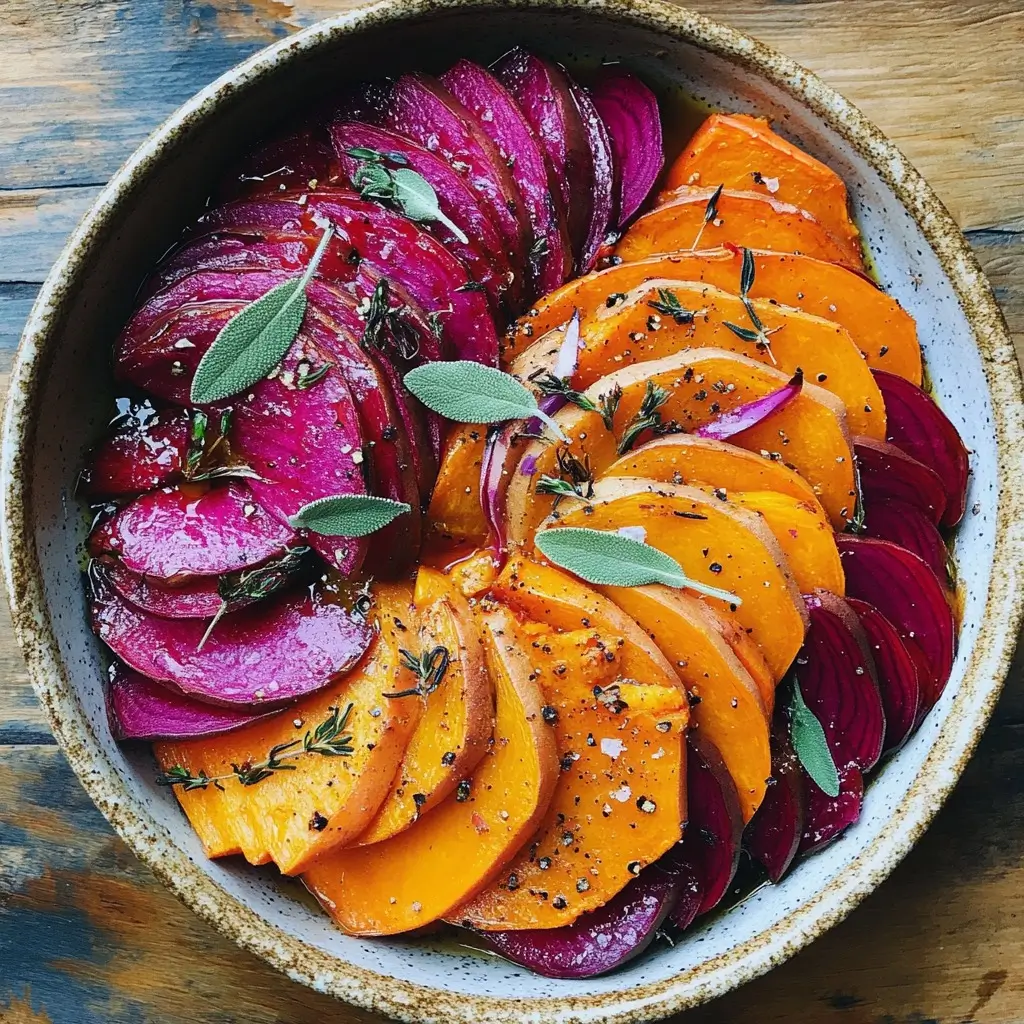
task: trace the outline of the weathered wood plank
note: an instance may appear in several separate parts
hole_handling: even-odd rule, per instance
[[[43,280],[68,236],[99,192],[99,187],[73,188],[20,189],[0,191],[0,281],[34,282]]]

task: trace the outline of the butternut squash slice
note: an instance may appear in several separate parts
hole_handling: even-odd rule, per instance
[[[242,853],[251,864],[274,862],[284,874],[300,874],[315,858],[354,839],[367,827],[383,801],[423,707],[419,698],[388,698],[383,695],[415,686],[415,678],[402,665],[399,649],[409,644],[412,588],[405,584],[375,585],[373,592],[379,631],[363,661],[342,679],[271,718],[225,734],[185,741],[155,743],[154,754],[165,772],[180,764],[193,776],[202,771],[209,776],[231,775],[233,765],[252,765],[266,759],[271,749],[282,743],[295,743],[298,750],[305,736],[330,717],[335,707],[343,714],[349,704],[353,705],[343,733],[351,736],[352,754],[343,757],[308,753],[285,761],[294,770],[280,770],[247,787],[233,777],[202,789],[174,788],[177,797],[210,858]]]
[[[752,636],[778,682],[788,669],[803,642],[807,619],[803,601],[792,577],[786,557],[760,517],[696,489],[637,478],[618,477],[597,481],[591,501],[568,500],[544,523],[544,528],[567,526],[616,531],[624,527],[643,527],[647,543],[676,559],[691,579],[725,590],[741,599],[739,606],[728,605],[716,599],[702,598],[722,613],[731,615]]]
[[[538,827],[552,798],[559,771],[556,737],[542,718],[543,698],[534,678],[530,656],[519,644],[517,625],[511,613],[501,609],[481,615],[484,648],[496,695],[494,742],[470,779],[462,781],[456,791],[412,827],[384,842],[335,851],[320,859],[303,874],[303,881],[342,931],[355,935],[388,935],[411,931],[438,920],[473,896],[497,875]]]
[[[809,381],[836,395],[845,404],[851,431],[884,441],[886,424],[884,400],[867,363],[845,329],[835,323],[768,300],[749,300],[764,329],[767,344],[741,338],[730,325],[749,332],[755,326],[741,297],[701,283],[662,278],[641,284],[611,309],[599,310],[584,322],[577,370],[572,382],[581,390],[622,365],[666,357],[682,350],[712,347],[735,352],[775,367],[791,375],[800,369]],[[664,313],[666,299],[688,310],[688,320],[681,322]]]
[[[557,739],[562,768],[550,806],[538,831],[492,883],[448,917],[448,921],[486,930],[552,928],[571,923],[582,913],[602,907],[641,871],[679,841],[686,816],[686,752],[687,698],[678,688],[644,684],[617,686],[615,669],[604,659],[604,651],[614,645],[613,639],[586,628],[562,634],[538,634],[532,642],[543,654],[533,659],[533,668],[547,704],[550,727]]]
[[[740,114],[716,113],[707,118],[668,170],[665,182],[666,190],[695,185],[714,188],[722,184],[728,189],[752,190],[808,211],[844,248],[851,261],[862,259],[860,234],[850,217],[846,185],[835,171],[774,132],[766,119]]]
[[[461,779],[469,778],[486,751],[494,726],[494,690],[486,668],[480,630],[467,602],[448,577],[427,567],[419,568],[414,599],[419,613],[419,637],[412,654],[431,658],[436,671],[441,672],[436,688],[426,694],[424,710],[408,743],[386,799],[365,831],[355,841],[356,846],[379,843],[411,826],[453,792]]]
[[[756,192],[725,189],[717,199],[718,216],[704,225],[705,210],[715,191],[715,186],[708,188],[680,188],[665,198],[664,202],[634,222],[615,248],[614,254],[625,261],[637,260],[654,254],[698,247],[712,248],[727,245],[796,253],[839,264],[855,271],[863,270],[862,259],[856,259],[807,211]]]
[[[675,667],[690,696],[690,726],[712,741],[721,753],[739,795],[745,821],[749,820],[763,799],[771,769],[769,726],[775,686],[770,680],[766,699],[723,635],[730,631],[723,618],[707,603],[687,593],[662,586],[598,587],[649,634]]]
[[[487,426],[475,424],[454,426],[446,442],[427,513],[427,529],[435,537],[455,542],[462,541],[481,542],[489,532],[479,499],[479,480],[486,439]]]
[[[749,292],[750,298],[771,300],[835,322],[846,329],[872,369],[883,369],[920,385],[922,377],[922,362],[915,322],[896,300],[884,292],[863,274],[804,255],[754,249],[755,277]],[[615,303],[619,295],[658,277],[702,282],[732,292],[739,292],[743,257],[741,248],[734,246],[702,251],[678,251],[621,264],[578,278],[537,301],[531,311],[517,322],[504,350],[506,361],[544,335],[567,322],[577,307],[586,315]]]

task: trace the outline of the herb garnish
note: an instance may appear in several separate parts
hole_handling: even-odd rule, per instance
[[[717,203],[722,194],[724,188],[724,184],[720,184],[716,189],[707,202],[704,213],[702,223],[690,249],[692,251],[696,250],[700,242],[706,226],[718,216],[718,212]]]
[[[184,469],[185,479],[192,479],[197,471],[205,453],[206,445],[206,435],[208,424],[208,415],[202,410],[195,410],[192,415],[189,441]]]
[[[724,325],[744,341],[754,342],[759,350],[767,353],[774,365],[776,361],[771,348],[770,335],[781,330],[781,326],[766,330],[749,297],[749,292],[755,281],[755,263],[752,251],[744,247],[741,273],[740,296],[748,316],[755,329],[753,330],[725,320]]]
[[[385,351],[389,346],[402,360],[411,361],[419,354],[420,345],[416,330],[405,318],[406,309],[402,306],[392,306],[390,300],[390,285],[387,278],[380,278],[367,304],[364,330],[360,343],[365,347]]]
[[[560,473],[557,478],[542,474],[535,487],[537,494],[547,494],[556,496],[556,506],[562,497],[572,497],[590,500],[594,492],[594,479],[588,455],[582,461],[566,446],[561,446],[555,451]]]
[[[569,403],[575,405],[585,411],[597,413],[601,415],[606,428],[611,431],[614,413],[621,395],[621,389],[617,385],[609,395],[600,395],[597,402],[592,401],[586,394],[572,388],[567,379],[558,377],[546,370],[541,369],[533,372],[529,379],[543,395],[559,395]]]
[[[838,797],[840,790],[840,782],[837,768],[828,745],[824,730],[817,718],[804,701],[799,684],[794,677],[790,707],[790,733],[793,746],[801,764],[814,782],[825,794],[833,798]]]
[[[448,649],[442,645],[439,645],[418,655],[404,649],[399,650],[403,666],[415,674],[418,680],[417,686],[401,691],[382,694],[388,698],[399,698],[416,695],[425,697],[434,692],[442,683],[451,660],[451,655]]]
[[[639,409],[629,421],[617,447],[618,454],[622,455],[631,450],[637,439],[648,429],[656,430],[663,426],[660,409],[669,399],[671,393],[649,380],[646,385],[645,393]]]
[[[289,518],[289,524],[296,529],[307,529],[327,536],[362,537],[375,532],[387,526],[396,518],[411,511],[411,506],[406,503],[372,495],[347,494],[320,498],[305,505]]]
[[[693,323],[695,312],[682,306],[676,294],[671,289],[658,288],[658,299],[649,301],[648,305],[661,314],[672,317],[677,324],[682,325]]]

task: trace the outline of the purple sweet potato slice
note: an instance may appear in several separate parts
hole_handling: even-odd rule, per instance
[[[886,724],[883,754],[899,749],[913,732],[920,700],[920,689],[916,664],[894,626],[872,605],[854,598],[849,598],[848,603],[858,617],[871,649],[884,710]]]
[[[273,709],[260,711],[216,706],[186,696],[133,670],[117,665],[112,668],[108,697],[108,715],[114,737],[119,740],[185,739],[222,733],[251,723],[268,714],[276,713]]]
[[[281,704],[322,688],[357,662],[372,641],[372,628],[360,617],[317,589],[294,591],[223,617],[200,646],[209,625],[205,620],[158,618],[134,607],[111,588],[103,566],[94,561],[89,572],[92,586],[92,621],[94,631],[126,665],[152,679],[172,684],[184,694],[213,704],[240,705]]]
[[[918,506],[894,499],[882,501],[870,500],[865,502],[863,535],[892,542],[915,553],[925,561],[944,585],[950,586],[948,566],[949,554],[942,536],[934,524]]]
[[[133,572],[164,580],[185,576],[215,576],[239,571],[272,559],[297,543],[294,531],[263,509],[245,481],[233,480],[223,485],[185,484],[153,491],[136,499],[99,523],[89,538],[89,548],[95,554],[117,554],[127,568]]]
[[[854,612],[838,596],[819,591],[804,598],[810,622],[803,646],[796,659],[793,671],[805,702],[822,726],[833,759],[838,767],[854,762],[863,772],[871,769],[881,755],[885,728],[884,712],[868,644]]]
[[[307,128],[295,133],[267,141],[239,161],[224,175],[216,196],[216,202],[224,202],[242,196],[272,194],[291,189],[311,189],[329,183],[336,171],[334,153],[328,140],[317,129]]]
[[[681,930],[687,929],[698,916],[703,898],[703,884],[693,865],[684,861],[671,865],[671,872],[679,882],[679,894],[670,914],[670,919],[673,925]]]
[[[935,472],[893,444],[865,437],[855,437],[854,448],[859,474],[862,498],[866,502],[896,500],[915,506],[936,525],[941,522],[947,499],[945,485]]]
[[[491,70],[513,97],[525,116],[548,159],[551,170],[550,189],[559,194],[567,211],[569,236],[578,266],[587,237],[593,181],[592,159],[582,119],[572,96],[569,78],[559,66],[517,47],[506,54],[493,65]]]
[[[805,826],[798,853],[802,855],[820,849],[835,839],[847,828],[859,819],[864,797],[864,781],[862,772],[856,765],[850,764],[839,769],[840,792],[836,798],[828,796],[804,772],[805,800]]]
[[[637,956],[650,945],[674,905],[681,883],[676,876],[652,865],[601,908],[580,916],[573,924],[557,928],[483,933],[483,937],[488,947],[507,959],[544,976],[563,979],[584,979],[612,971]]]
[[[805,828],[805,814],[806,798],[803,773],[784,730],[775,730],[772,736],[772,783],[767,789],[761,805],[747,826],[744,835],[744,844],[751,856],[763,866],[774,883],[778,883],[788,870],[797,853]]]
[[[969,472],[969,454],[957,430],[931,397],[911,381],[885,371],[875,370],[874,375],[885,402],[887,421],[887,440],[935,471],[944,484],[947,499],[941,522],[946,526],[955,526],[964,515]]]
[[[551,188],[552,182],[547,159],[522,111],[506,88],[486,69],[463,58],[441,77],[441,82],[474,116],[482,129],[494,143],[510,170],[520,190],[532,230],[533,240],[529,253],[530,275],[535,295],[544,295],[556,289],[572,276],[572,253],[561,190]]]
[[[915,554],[887,541],[840,534],[836,538],[845,574],[848,595],[871,604],[893,624],[911,654],[910,644],[918,645],[924,660],[918,664],[921,702],[918,712],[919,718],[934,705],[948,681],[955,651],[955,622],[944,588],[927,564]]]
[[[418,143],[447,161],[453,169],[462,174],[477,194],[505,240],[514,265],[522,266],[527,255],[528,220],[520,191],[508,165],[470,112],[435,79],[425,74],[415,73],[401,76],[391,91],[385,115],[386,127]]]
[[[623,227],[643,205],[662,171],[664,159],[661,119],[657,99],[644,83],[631,74],[611,73],[602,77],[591,89],[592,99],[608,130],[618,174],[618,227]]]
[[[593,267],[600,249],[615,223],[617,189],[616,170],[611,141],[606,127],[589,93],[576,82],[570,81],[570,89],[584,127],[584,132],[589,146],[593,171],[592,193],[587,231],[580,258],[580,273],[589,272]]]

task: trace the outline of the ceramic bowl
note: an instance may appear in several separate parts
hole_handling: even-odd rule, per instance
[[[805,70],[749,38],[669,4],[629,0],[388,0],[321,23],[255,55],[194,97],[144,143],[105,189],[72,237],[40,292],[16,357],[2,438],[3,558],[18,636],[58,741],[89,794],[127,843],[186,903],[224,932],[298,981],[356,1004],[409,1021],[640,1021],[666,1015],[720,994],[776,965],[843,917],[893,869],[927,825],[963,769],[996,700],[1015,642],[1021,610],[1024,453],[1020,376],[1004,323],[978,265],[952,219],[903,156],[851,105]],[[221,168],[263,134],[346,80],[415,68],[440,68],[457,55],[489,60],[517,42],[566,60],[622,60],[647,78],[683,90],[710,106],[766,114],[789,137],[832,166],[846,179],[878,279],[917,318],[934,392],[973,452],[969,511],[956,539],[965,613],[958,654],[949,687],[912,742],[885,766],[869,788],[861,821],[841,841],[801,864],[779,886],[766,888],[695,930],[674,948],[659,946],[617,974],[581,982],[548,981],[493,958],[421,944],[344,937],[293,884],[235,861],[208,862],[170,792],[156,787],[150,755],[121,749],[112,741],[104,711],[102,658],[88,625],[78,554],[86,524],[72,494],[84,451],[103,428],[112,395],[109,350],[144,273],[198,213]]]

